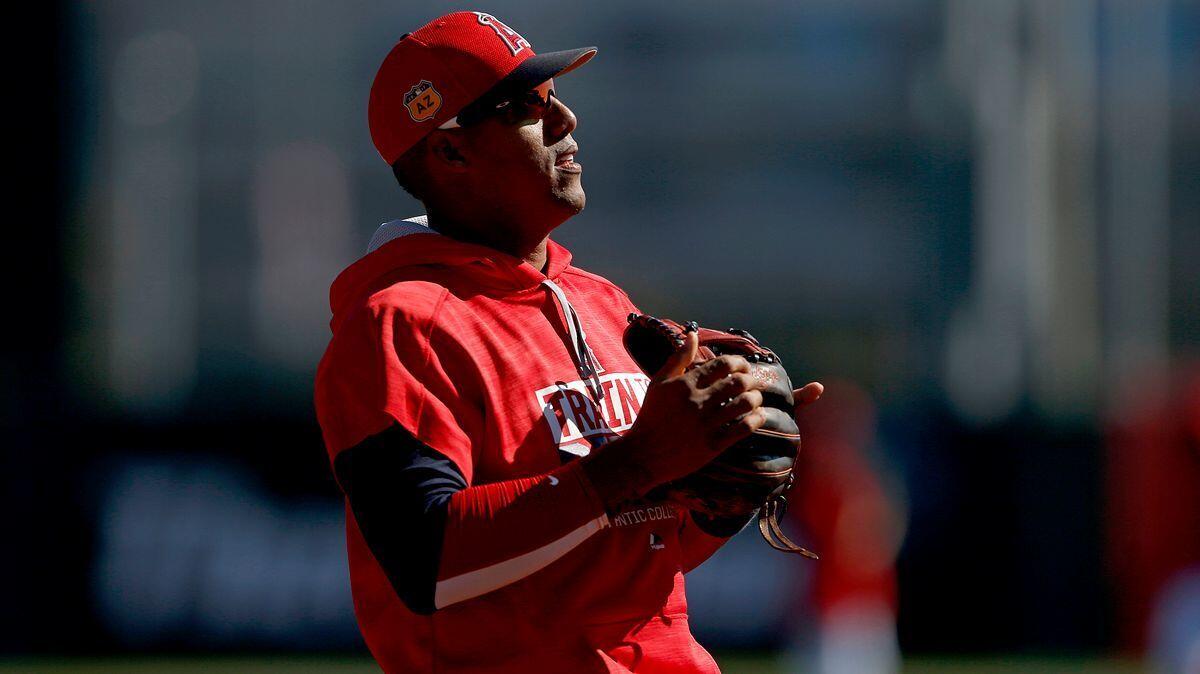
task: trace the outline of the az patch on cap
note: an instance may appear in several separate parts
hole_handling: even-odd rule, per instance
[[[410,116],[415,122],[422,122],[433,118],[442,105],[442,97],[428,80],[422,80],[414,86],[405,94],[403,100]]]

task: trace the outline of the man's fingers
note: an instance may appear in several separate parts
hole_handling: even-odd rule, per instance
[[[717,447],[718,451],[723,451],[740,440],[750,435],[765,424],[766,418],[760,406],[725,426],[719,433]]]
[[[743,356],[727,355],[712,359],[701,364],[693,370],[697,378],[696,383],[697,388],[706,388],[714,384],[730,374],[739,373],[749,373],[751,370],[749,362]]]
[[[793,391],[793,397],[797,407],[810,404],[814,402],[820,398],[824,391],[824,386],[818,382],[810,382],[804,386]]]
[[[741,393],[713,411],[710,417],[710,423],[720,425],[734,420],[761,407],[763,403],[763,396],[760,390],[750,390]]]
[[[711,410],[732,398],[747,391],[757,388],[757,381],[751,374],[743,373],[734,373],[721,379],[708,388],[706,393],[709,397],[706,407]]]
[[[683,347],[672,353],[659,371],[653,376],[653,381],[658,382],[682,375],[694,360],[698,350],[698,337],[697,333],[690,331],[685,333]]]

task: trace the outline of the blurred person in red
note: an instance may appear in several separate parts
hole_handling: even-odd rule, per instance
[[[751,518],[751,511],[718,521],[643,498],[654,487],[690,473],[764,424],[762,382],[741,356],[721,356],[689,369],[699,343],[693,331],[657,374],[646,376],[621,345],[627,314],[641,312],[618,285],[572,265],[572,255],[549,234],[585,206],[575,115],[557,95],[554,79],[591,60],[595,47],[536,54],[527,40],[497,18],[481,12],[459,12],[440,17],[401,39],[384,60],[372,87],[368,116],[372,139],[401,185],[423,203],[427,215],[383,224],[363,257],[337,276],[331,291],[333,337],[318,369],[315,398],[325,443],[347,503],[347,539],[355,612],[369,649],[386,672],[717,672],[716,662],[690,634],[683,575],[707,559]],[[815,383],[796,391],[797,401],[812,402],[822,391]]]
[[[821,415],[800,415],[799,423],[804,440],[797,482],[790,496],[790,517],[803,528],[822,561],[806,569],[813,573],[793,614],[807,619],[793,627],[795,669],[823,674],[887,673],[900,671],[901,662],[896,633],[897,591],[895,561],[905,528],[903,510],[885,487],[884,476],[869,457],[876,440],[876,405],[867,392],[850,381],[836,381],[822,398]]]
[[[1109,425],[1107,483],[1108,503],[1106,523],[1109,552],[1109,566],[1113,575],[1119,645],[1126,650],[1142,652],[1150,645],[1165,671],[1196,672],[1181,665],[1190,658],[1193,667],[1200,667],[1200,595],[1186,579],[1200,575],[1200,365],[1194,364],[1119,390],[1123,396],[1114,402]],[[1190,630],[1177,620],[1192,622]]]

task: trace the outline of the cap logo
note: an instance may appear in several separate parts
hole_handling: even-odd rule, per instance
[[[504,42],[511,52],[515,56],[525,49],[532,49],[530,43],[519,34],[501,21],[493,16],[489,14],[481,12],[474,12],[477,16],[480,24],[491,27],[495,32]]]
[[[418,84],[414,85],[405,95],[403,99],[409,115],[416,122],[431,120],[442,105],[442,97],[428,80],[421,80]]]

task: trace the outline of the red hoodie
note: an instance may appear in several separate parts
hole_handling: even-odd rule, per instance
[[[574,459],[632,426],[649,382],[620,343],[627,315],[638,310],[623,291],[608,280],[573,267],[569,251],[550,240],[545,275],[520,259],[427,231],[392,240],[347,268],[331,286],[333,338],[319,366],[316,382],[316,409],[330,458],[396,423],[454,462],[470,486],[450,500],[432,615],[413,614],[398,598],[347,509],[349,564],[356,614],[368,647],[386,672],[716,672],[716,663],[689,633],[683,576],[725,542],[697,530],[686,513],[648,502],[609,517]]]

